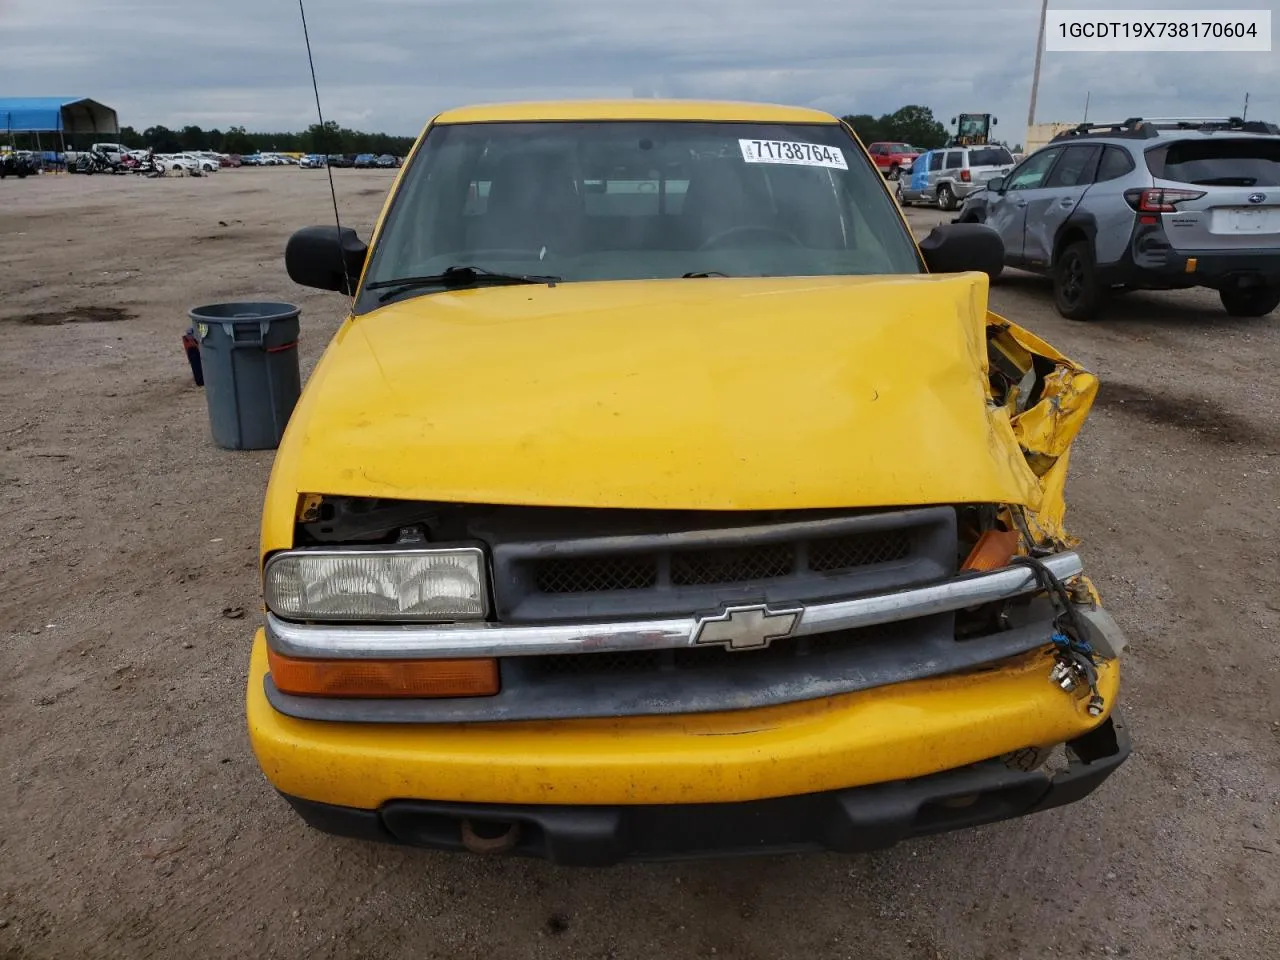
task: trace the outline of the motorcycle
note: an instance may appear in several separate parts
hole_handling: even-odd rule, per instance
[[[127,154],[120,162],[119,167],[122,172],[155,177],[163,175],[163,171],[155,162],[154,157],[150,156],[142,158]]]
[[[91,175],[95,173],[103,173],[114,174],[120,172],[120,165],[101,151],[90,151],[79,156],[76,162],[76,168],[77,172]]]

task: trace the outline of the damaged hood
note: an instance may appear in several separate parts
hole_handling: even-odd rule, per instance
[[[751,510],[904,505],[955,502],[1004,502],[1037,509],[1043,488],[1020,449],[1008,413],[989,400],[986,277],[962,276],[701,279],[497,287],[438,293],[397,303],[345,323],[313,375],[288,427],[276,473],[293,491],[406,499],[593,507]]]

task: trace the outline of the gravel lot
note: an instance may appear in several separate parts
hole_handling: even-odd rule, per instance
[[[218,451],[179,343],[190,305],[237,298],[286,299],[303,306],[303,364],[309,369],[340,320],[342,298],[297,289],[283,273],[282,248],[291,229],[332,216],[324,171],[230,170],[202,180],[48,177],[0,183],[0,769],[0,958],[263,957],[909,958],[958,960],[1098,956],[1276,959],[1280,944],[1280,319],[1229,320],[1212,293],[1126,296],[1103,321],[1076,325],[1055,315],[1043,281],[1014,273],[993,290],[994,309],[1030,327],[1101,375],[1104,387],[1074,459],[1069,521],[1097,583],[1131,638],[1123,701],[1135,740],[1134,757],[1092,798],[1060,812],[920,842],[868,857],[811,856],[583,871],[366,846],[307,831],[259,775],[243,727],[243,695],[249,639],[260,605],[255,565],[259,508],[272,455]],[[392,176],[382,172],[335,170],[343,214],[366,238]],[[922,230],[944,215],[911,210]]]

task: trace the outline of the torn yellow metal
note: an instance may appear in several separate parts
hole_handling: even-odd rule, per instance
[[[1038,506],[1026,510],[1024,515],[1037,543],[1050,543],[1063,547],[1075,545],[1078,541],[1067,533],[1064,526],[1066,480],[1070,462],[1070,450],[1087,417],[1097,393],[1099,380],[1030,332],[992,314],[989,319],[995,327],[991,344],[1023,372],[1032,369],[1036,356],[1053,364],[1052,372],[1038,379],[1040,390],[1035,404],[1019,410],[1020,390],[1014,388],[998,410],[1005,414],[1028,466],[1039,479],[1041,495]]]

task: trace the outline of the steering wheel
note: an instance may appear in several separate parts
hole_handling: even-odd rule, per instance
[[[719,232],[709,237],[699,246],[698,250],[705,250],[718,246],[725,240],[735,236],[744,235],[771,236],[783,238],[795,246],[800,247],[804,245],[794,234],[782,228],[760,225],[739,225]]]

